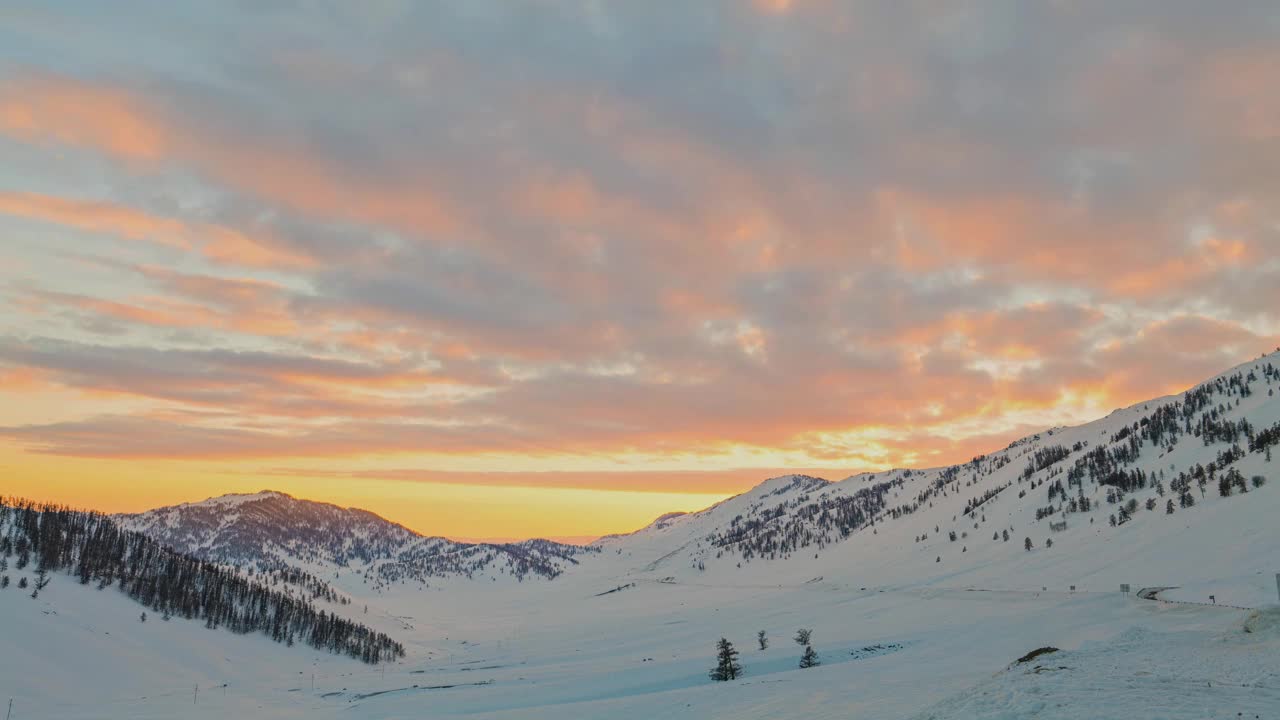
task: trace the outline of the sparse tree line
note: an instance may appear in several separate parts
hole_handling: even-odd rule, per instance
[[[709,677],[714,681],[722,682],[737,679],[743,675],[743,668],[738,660],[740,653],[727,638],[721,637],[716,644],[716,664],[709,672]],[[800,628],[793,639],[803,650],[798,662],[798,668],[806,669],[818,666],[822,663],[811,642],[812,629]],[[767,651],[770,646],[766,630],[759,630],[756,635],[759,652]]]
[[[529,577],[556,578],[564,572],[563,565],[579,565],[576,555],[600,552],[600,548],[593,546],[572,546],[541,539],[501,544],[484,543],[474,544],[455,543],[441,538],[427,538],[421,543],[395,554],[393,559],[377,564],[365,573],[366,582],[372,580],[376,587],[408,582],[425,582],[429,579],[462,576],[472,580],[487,573],[493,576],[510,575],[520,582]]]
[[[970,517],[979,507],[997,496],[1004,490],[1011,486],[1011,482],[1006,484],[993,488],[987,490],[980,496],[973,498],[967,502],[963,514]]]
[[[1172,495],[1164,504],[1166,514],[1195,506],[1194,486],[1203,500],[1210,485],[1216,484],[1222,497],[1260,487],[1267,481],[1261,474],[1248,479],[1232,465],[1249,453],[1264,453],[1269,463],[1272,446],[1280,441],[1280,422],[1258,432],[1247,419],[1231,420],[1224,417],[1231,408],[1253,394],[1252,384],[1259,380],[1255,370],[1208,382],[1183,394],[1182,400],[1165,404],[1110,436],[1110,446],[1097,447],[1081,455],[1067,473],[1065,487],[1060,479],[1048,484],[1049,506],[1036,509],[1036,519],[1091,510],[1093,504],[1085,492],[1085,479],[1106,487],[1106,502],[1119,507],[1108,519],[1112,527],[1127,523],[1141,506],[1152,512],[1160,506],[1160,500],[1149,498],[1142,504],[1126,495],[1152,486],[1162,498],[1166,493],[1165,472],[1126,468],[1139,460],[1145,447],[1153,446],[1167,453],[1173,449],[1182,437],[1199,437],[1206,446],[1218,443],[1231,443],[1206,465],[1195,464],[1167,482]],[[1038,452],[1024,474],[1024,480],[1040,468],[1040,458],[1056,458],[1055,463],[1079,450],[1078,446],[1063,456],[1064,447],[1058,446],[1045,453]],[[1267,384],[1280,380],[1280,373],[1269,363],[1261,369]],[[1239,445],[1241,439],[1247,442],[1248,452]],[[1228,400],[1213,404],[1223,394]]]
[[[1020,498],[1045,485],[1049,504],[1035,509],[1035,520],[1049,520],[1051,533],[1067,531],[1067,514],[1094,512],[1103,500],[1116,507],[1109,519],[1113,526],[1124,525],[1142,508],[1168,514],[1197,505],[1196,488],[1202,500],[1215,482],[1221,496],[1246,492],[1267,482],[1260,474],[1247,479],[1232,465],[1250,453],[1263,453],[1270,463],[1273,447],[1280,442],[1280,423],[1260,430],[1246,419],[1228,419],[1229,412],[1253,395],[1260,378],[1269,386],[1280,381],[1280,371],[1269,363],[1204,383],[1113,432],[1107,442],[1091,449],[1089,441],[1036,446],[1044,436],[1054,436],[1054,429],[1012,442],[1003,452],[976,456],[967,463],[942,469],[908,501],[889,505],[916,471],[908,469],[885,473],[881,482],[858,490],[853,496],[834,493],[810,495],[811,488],[789,502],[768,506],[761,502],[733,519],[727,529],[703,539],[715,550],[714,557],[737,554],[742,561],[783,559],[808,546],[822,549],[849,536],[853,531],[904,517],[979,483],[981,477],[1001,470],[1017,457],[1027,458],[1024,470],[1011,482],[966,499],[963,513],[978,528],[983,507],[1016,482]],[[1205,445],[1226,444],[1207,465],[1196,465],[1178,473],[1132,467],[1153,448],[1166,455],[1188,436],[1200,439]],[[1158,495],[1141,501],[1128,495],[1152,487]],[[945,533],[953,543],[968,537],[958,527]],[[705,570],[705,557],[694,557],[693,568]],[[995,531],[992,540],[1009,541],[1008,532]],[[1024,548],[1034,549],[1034,541],[1024,537]],[[928,539],[928,533],[915,536],[917,544]],[[1042,547],[1051,548],[1055,541],[1046,537]],[[777,490],[772,495],[795,489],[795,485]],[[870,474],[866,481],[875,482],[878,475]],[[1086,484],[1094,486],[1087,495]]]
[[[1108,519],[1113,527],[1127,523],[1141,507],[1154,512],[1163,504],[1166,515],[1196,505],[1195,488],[1203,499],[1209,486],[1217,484],[1219,496],[1227,497],[1266,485],[1266,478],[1258,474],[1248,478],[1232,465],[1250,453],[1261,453],[1271,463],[1272,447],[1280,442],[1280,423],[1258,431],[1247,419],[1229,420],[1225,414],[1252,395],[1259,369],[1268,385],[1280,381],[1280,371],[1268,362],[1266,366],[1220,378],[1186,392],[1180,400],[1162,405],[1152,412],[1112,434],[1109,444],[1088,450],[1088,442],[1076,442],[1072,447],[1052,445],[1035,449],[1017,481],[1033,490],[1046,484],[1049,504],[1035,509],[1035,520],[1050,519],[1050,529],[1055,533],[1067,530],[1066,514],[1091,512],[1099,504],[1085,493],[1086,480],[1106,489],[1106,501],[1118,508]],[[1148,498],[1143,503],[1125,495],[1151,486],[1161,498],[1166,494],[1165,472],[1127,468],[1139,460],[1145,447],[1153,446],[1168,453],[1184,435],[1201,439],[1205,445],[1231,443],[1205,465],[1196,464],[1167,482],[1172,497],[1166,499]],[[935,494],[960,491],[959,474],[986,459],[979,455],[966,465],[947,468],[917,497],[917,507]],[[964,515],[974,517],[978,508],[1006,489],[998,486],[966,502]],[[1073,456],[1079,456],[1062,479],[1063,467],[1054,467]],[[1009,542],[1009,532],[996,531],[991,540]],[[968,534],[951,530],[947,534],[952,543]],[[1038,435],[1012,443],[1009,448],[1040,439]],[[1036,545],[1028,536],[1023,545],[1030,552]],[[1044,548],[1053,547],[1052,537],[1045,539]],[[915,537],[917,543],[927,540],[928,534]],[[1019,497],[1026,497],[1026,489],[1019,491]],[[1247,442],[1248,450],[1242,449],[1240,442]],[[1061,513],[1062,520],[1051,519]]]
[[[314,575],[301,569],[286,565],[282,565],[279,569],[257,572],[259,582],[276,586],[282,584],[296,587],[313,600],[321,600],[342,605],[352,604],[350,598],[339,594],[330,584]],[[254,576],[255,572],[252,566],[245,570],[250,577]],[[291,595],[291,590],[287,586],[283,592]]]
[[[114,584],[125,594],[167,619],[172,616],[204,620],[207,628],[222,627],[241,634],[259,632],[278,642],[292,645],[295,641],[374,664],[404,656],[404,646],[384,634],[315,607],[307,600],[272,588],[247,578],[233,569],[177,552],[140,533],[124,530],[103,514],[24,500],[0,498],[0,559],[6,563],[13,557],[17,570],[36,563],[36,586],[33,597],[48,583],[48,573],[59,571],[75,576],[82,585],[95,584],[100,591]],[[28,587],[25,576],[18,583],[19,589]],[[7,586],[7,575],[0,579],[0,586]]]
[[[1062,445],[1054,445],[1036,449],[1032,458],[1022,475],[1023,480],[1030,479],[1035,473],[1051,466],[1067,458],[1074,451]],[[1083,446],[1078,442],[1073,450],[1078,452]]]
[[[855,531],[870,524],[885,511],[887,498],[893,490],[904,485],[901,478],[862,488],[849,495],[823,496],[815,500],[806,492],[790,502],[769,507],[749,516],[739,515],[732,519],[727,529],[708,538],[710,545],[717,549],[717,558],[726,552],[739,554],[746,562],[756,557],[768,559],[784,558],[796,551],[813,546],[820,548],[846,538]]]

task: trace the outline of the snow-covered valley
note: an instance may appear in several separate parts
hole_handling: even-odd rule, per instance
[[[259,634],[236,635],[183,618],[138,620],[145,608],[111,588],[101,590],[58,572],[37,598],[13,586],[0,591],[0,703],[14,698],[12,718],[308,717],[633,718],[1022,718],[1274,718],[1280,707],[1280,624],[1275,617],[1280,566],[1280,466],[1269,461],[1280,416],[1280,355],[1273,354],[1232,369],[1190,393],[1137,404],[1080,427],[1053,428],[956,467],[856,475],[836,483],[796,475],[775,478],[702,512],[665,517],[637,533],[600,539],[589,552],[571,553],[534,545],[556,563],[557,573],[516,573],[523,551],[486,546],[436,545],[406,530],[382,532],[379,518],[347,542],[306,546],[285,522],[263,556],[321,579],[332,592],[316,598],[316,605],[388,634],[406,646],[405,658],[373,666],[304,646],[287,647]],[[198,513],[205,526],[185,525],[180,507],[129,520],[138,529],[184,539],[226,562],[217,543],[255,538],[222,520],[225,510]],[[736,644],[744,675],[723,684],[707,678],[720,637]],[[791,639],[798,628],[810,628],[821,666],[797,669],[802,648]],[[459,572],[433,552],[476,559]],[[1014,661],[1042,646],[1059,649],[1025,663]],[[289,521],[314,530],[305,505]],[[1136,596],[1142,588],[1166,588],[1153,600]]]

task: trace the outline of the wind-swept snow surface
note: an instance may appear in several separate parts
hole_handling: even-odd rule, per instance
[[[1108,640],[1083,644],[1078,650],[1048,654],[1015,666],[919,715],[920,720],[1010,720],[1029,717],[1066,720],[1087,717],[1148,718],[1199,720],[1210,718],[1272,718],[1280,708],[1280,630],[1273,626],[1264,632],[1247,633],[1236,623],[1225,626],[1208,617],[1204,627],[1177,631],[1156,631],[1137,625]]]

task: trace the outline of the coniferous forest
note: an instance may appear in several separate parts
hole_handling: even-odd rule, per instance
[[[95,583],[100,591],[113,586],[159,615],[203,620],[208,628],[224,628],[240,634],[259,632],[279,643],[301,642],[321,650],[348,655],[370,664],[404,657],[403,646],[385,634],[315,607],[309,600],[266,587],[229,568],[181,554],[137,532],[123,530],[105,514],[11,498],[0,498],[0,558],[16,557],[16,568],[34,564],[41,578],[54,571],[69,574],[84,585]]]

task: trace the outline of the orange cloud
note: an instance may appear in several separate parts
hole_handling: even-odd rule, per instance
[[[771,14],[784,14],[788,12],[793,8],[794,0],[752,0],[754,7],[759,11]]]
[[[1168,258],[1158,263],[1117,271],[1110,283],[1110,288],[1117,293],[1129,297],[1143,297],[1158,293],[1176,292],[1196,281],[1212,277],[1224,269],[1239,266],[1248,260],[1252,254],[1248,245],[1239,240],[1210,237],[1191,248],[1185,255]]]
[[[1204,103],[1205,110],[1213,115],[1212,120],[1226,123],[1230,130],[1253,141],[1273,142],[1280,138],[1280,102],[1273,93],[1258,91],[1280,76],[1280,54],[1273,45],[1266,47],[1237,48],[1204,65],[1197,80],[1203,93],[1213,99]]]
[[[223,330],[266,337],[300,334],[300,328],[293,318],[279,308],[270,306],[252,307],[245,306],[234,309],[219,309],[162,295],[115,300],[68,293],[45,291],[29,291],[22,296],[28,307],[35,310],[43,311],[51,307],[72,308],[92,316],[162,328]]]
[[[0,213],[68,226],[91,232],[111,234],[125,239],[142,240],[184,249],[191,249],[190,230],[182,223],[175,220],[155,217],[139,211],[104,202],[82,201],[24,192],[0,192]]]
[[[44,389],[50,385],[48,374],[37,368],[19,367],[14,369],[0,370],[0,389],[10,392],[23,392]]]
[[[198,247],[205,256],[215,261],[255,267],[300,266],[311,264],[310,260],[282,247],[283,243],[262,241],[230,228],[202,223],[189,223],[169,218],[159,217],[134,209],[107,202],[80,200],[23,192],[0,192],[0,213],[71,227],[90,232],[107,234],[126,239],[144,241],[187,250]]]
[[[28,141],[47,141],[98,150],[117,158],[146,165],[186,161],[224,182],[289,207],[326,216],[359,218],[417,230],[446,230],[455,226],[451,212],[437,202],[421,183],[372,185],[367,179],[349,178],[338,168],[300,150],[283,140],[268,149],[247,138],[225,138],[187,125],[139,95],[120,88],[97,86],[63,77],[42,76],[0,87],[0,131]],[[255,240],[227,229],[216,231],[206,251],[214,258],[252,264],[281,259]]]
[[[0,130],[28,141],[49,139],[67,145],[97,147],[119,157],[151,162],[160,160],[172,146],[173,138],[169,130],[142,107],[144,103],[139,97],[115,88],[101,87],[48,77],[43,79],[27,78],[0,88]]]

